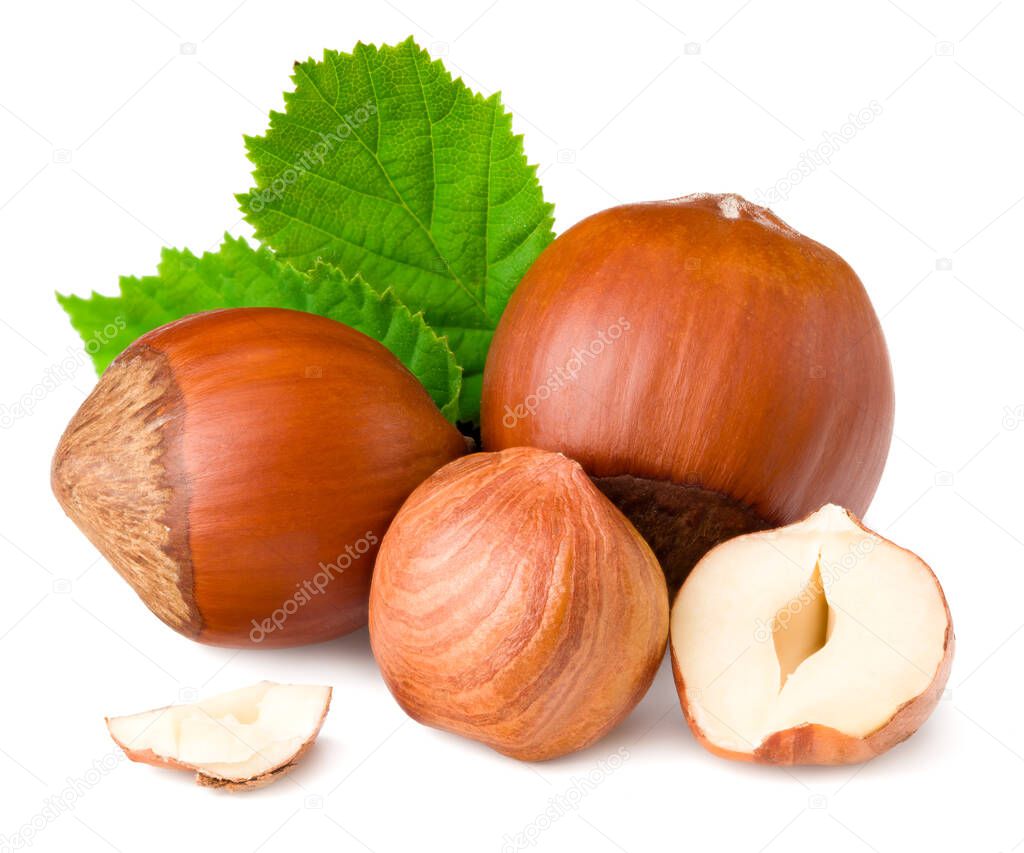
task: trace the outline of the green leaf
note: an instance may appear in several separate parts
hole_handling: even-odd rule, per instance
[[[422,382],[444,415],[454,423],[458,415],[458,408],[463,372],[446,340],[438,335],[424,320],[422,313],[413,314],[390,289],[378,293],[358,276],[349,279],[337,268],[319,261],[307,278],[309,284],[308,311],[326,316],[353,327],[382,343]]]
[[[187,250],[164,249],[156,276],[120,278],[120,296],[110,297],[94,294],[90,298],[56,295],[93,359],[98,372],[102,372],[123,349],[147,331],[191,313],[224,307],[281,307],[321,314],[346,324],[383,343],[422,382],[441,411],[453,422],[457,415],[462,372],[445,340],[427,325],[421,313],[414,314],[389,290],[378,292],[357,276],[350,278],[328,264],[318,263],[308,275],[278,261],[267,248],[252,249],[244,240],[227,236],[219,251],[197,257]]]
[[[544,202],[535,167],[526,163],[521,136],[513,135],[510,117],[496,94],[486,98],[471,91],[410,39],[396,46],[357,45],[351,54],[326,51],[321,62],[311,60],[295,64],[295,90],[285,94],[286,112],[272,112],[267,135],[246,138],[249,156],[254,165],[255,188],[238,198],[259,239],[299,268],[309,269],[321,258],[350,275],[358,273],[378,292],[391,287],[402,302],[423,312],[428,323],[448,339],[465,373],[459,417],[476,420],[484,360],[496,325],[514,288],[535,258],[552,239],[552,206]]]

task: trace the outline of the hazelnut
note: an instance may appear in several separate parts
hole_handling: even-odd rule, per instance
[[[653,546],[674,591],[699,557],[716,543],[739,533],[792,523],[830,501],[864,513],[880,479],[890,443],[894,406],[891,370],[881,327],[859,278],[838,255],[787,226],[771,212],[734,195],[700,195],[668,201],[618,206],[587,218],[556,239],[528,271],[503,314],[485,365],[481,409],[483,446],[490,451],[524,444],[562,452],[578,460]]]
[[[207,644],[287,646],[328,640],[365,625],[370,577],[379,542],[402,501],[430,473],[466,451],[464,439],[438,410],[423,387],[386,347],[349,327],[321,316],[279,309],[249,308],[204,312],[164,326],[139,338],[107,369],[62,436],[52,466],[52,487],[64,510],[161,619],[180,633]]]
[[[727,758],[773,764],[841,764],[863,762],[909,738],[934,711],[950,673],[954,644],[951,617],[941,586],[929,567],[917,556],[868,530],[848,511],[829,504],[799,523],[779,529],[743,535],[715,547],[698,563],[678,594],[671,613],[671,646],[674,672],[684,715],[697,738],[709,751]]]
[[[498,453],[477,453],[447,465],[419,486],[400,510],[382,543],[372,584],[369,622],[371,643],[385,681],[399,703],[415,720],[478,740],[500,752],[524,760],[546,760],[585,747],[603,736],[635,706],[649,688],[664,651],[669,621],[664,577],[652,552],[627,519],[598,490],[578,464],[559,454],[517,447]]]

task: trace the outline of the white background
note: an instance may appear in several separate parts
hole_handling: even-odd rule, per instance
[[[80,344],[52,297],[53,290],[114,293],[118,275],[152,273],[162,245],[215,248],[224,230],[249,236],[232,195],[251,186],[241,135],[263,133],[268,110],[281,107],[293,60],[363,42],[396,42],[411,33],[479,91],[501,89],[557,213],[557,230],[618,201],[665,198],[696,191],[735,191],[756,199],[775,185],[781,196],[772,206],[790,224],[838,251],[859,271],[883,320],[898,385],[896,435],[881,488],[866,520],[884,535],[919,552],[942,578],[954,617],[959,646],[947,697],[917,737],[862,768],[779,770],[729,764],[702,751],[685,727],[666,668],[636,712],[608,738],[583,753],[542,765],[521,764],[406,719],[377,676],[364,631],[332,644],[289,651],[228,651],[193,645],[157,621],[63,515],[49,492],[48,461],[61,431],[96,379],[87,364],[0,433],[0,691],[0,835],[15,835],[35,819],[34,850],[72,850],[511,850],[517,833],[530,831],[537,850],[652,850],[1008,851],[1023,846],[1024,730],[1021,725],[1024,526],[1019,483],[1024,451],[1024,291],[1020,281],[1024,222],[1024,81],[1020,60],[1024,13],[1018,0],[976,3],[868,0],[847,4],[761,0],[674,4],[662,0],[559,3],[544,0],[430,4],[406,0],[349,3],[134,0],[3,3],[0,22],[0,405],[13,406]],[[114,755],[102,719],[265,679],[335,684],[335,703],[316,749],[292,776],[259,793],[231,796],[195,787],[188,776],[122,762],[98,779],[88,771]],[[779,185],[825,137],[874,101],[881,113],[789,186]],[[71,807],[47,822],[37,817],[50,799],[88,775]],[[569,798],[576,804],[552,820],[544,809]],[[619,749],[629,755],[614,771],[601,763]]]

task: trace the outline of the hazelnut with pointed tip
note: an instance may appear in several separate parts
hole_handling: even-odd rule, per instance
[[[450,464],[422,483],[401,509],[382,543],[372,584],[369,623],[373,650],[389,689],[409,715],[426,724],[479,740],[500,752],[524,760],[546,760],[585,747],[603,736],[636,705],[649,687],[665,650],[668,616],[665,580],[652,552],[627,519],[597,489],[579,465],[564,456],[530,448],[516,448],[497,453],[477,453]]]

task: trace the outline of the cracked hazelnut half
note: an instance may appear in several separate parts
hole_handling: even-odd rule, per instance
[[[938,579],[919,557],[866,529],[849,511],[829,504],[801,522],[779,529],[744,535],[717,546],[698,563],[677,596],[671,615],[671,654],[681,705],[691,729],[707,750],[727,758],[773,764],[845,764],[866,761],[910,737],[934,710],[949,676],[955,639],[948,607]]]

